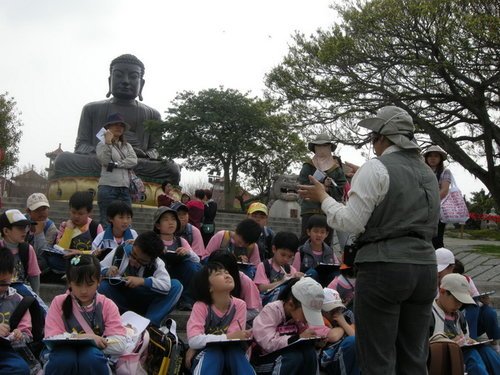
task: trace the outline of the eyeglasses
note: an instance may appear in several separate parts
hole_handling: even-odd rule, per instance
[[[148,266],[152,261],[151,259],[147,261],[138,257],[133,250],[130,254],[130,257],[133,259],[142,266]]]

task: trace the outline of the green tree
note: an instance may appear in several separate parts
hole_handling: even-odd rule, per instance
[[[290,149],[300,144],[290,125],[288,117],[275,112],[275,106],[271,101],[252,98],[233,89],[226,89],[222,88],[203,90],[196,94],[188,91],[178,94],[172,103],[172,107],[168,109],[165,121],[157,127],[163,136],[159,149],[161,155],[172,158],[176,157],[185,158],[187,167],[191,169],[209,168],[215,171],[223,172],[225,208],[230,209],[235,198],[239,173],[244,171],[248,174],[252,172],[252,165],[257,166],[257,161],[273,161],[268,155],[295,155]],[[288,160],[289,164],[296,160]],[[289,144],[286,140],[293,140]]]
[[[4,174],[18,162],[18,146],[22,133],[20,129],[22,123],[19,117],[20,113],[16,110],[16,103],[12,97],[9,97],[7,92],[0,94],[0,156],[0,174]]]
[[[320,123],[330,127],[338,142],[350,145],[363,144],[363,132],[356,125],[357,121],[385,105],[396,105],[405,109],[412,115],[417,128],[417,138],[422,145],[432,142],[443,147],[452,158],[484,183],[500,207],[500,167],[499,162],[500,130],[498,126],[500,97],[500,3],[496,0],[375,0],[348,3],[336,8],[341,20],[326,31],[320,30],[309,37],[297,33],[287,56],[267,77],[269,96],[278,98],[286,104],[302,127]]]

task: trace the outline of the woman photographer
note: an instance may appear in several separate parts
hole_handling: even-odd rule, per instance
[[[308,143],[308,149],[315,154],[313,157],[306,160],[303,165],[299,175],[299,182],[302,186],[311,184],[309,180],[309,175],[314,175],[325,187],[328,194],[338,201],[342,201],[344,190],[344,186],[347,181],[341,165],[340,158],[333,155],[336,146],[327,134],[321,133]],[[302,237],[301,239],[303,243],[307,237],[306,233],[307,223],[310,217],[317,214],[324,215],[321,209],[321,204],[317,202],[302,200],[301,203]],[[333,230],[331,230],[325,242],[330,245],[332,241]],[[342,250],[346,241],[344,240],[341,244]]]
[[[126,202],[131,205],[131,199],[129,191],[130,181],[129,170],[137,165],[137,157],[133,148],[130,144],[125,141],[124,134],[129,125],[124,121],[124,117],[119,113],[113,113],[108,116],[107,121],[103,126],[106,131],[104,134],[104,141],[100,141],[96,148],[97,157],[101,165],[101,173],[98,185],[98,191],[97,196],[100,214],[100,221],[104,228],[107,224],[107,218],[106,213],[108,205],[114,200],[120,200]]]

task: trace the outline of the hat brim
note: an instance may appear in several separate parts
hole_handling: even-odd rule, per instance
[[[250,215],[256,212],[261,212],[265,214],[267,217],[268,213],[269,212],[267,212],[262,209],[252,209],[254,210],[249,210],[248,209],[247,214]]]
[[[476,303],[469,293],[455,292],[449,291],[457,300],[463,304],[473,304],[475,305]]]
[[[32,221],[25,219],[27,220],[21,220],[11,224],[11,226],[26,227],[24,226],[32,225],[33,223]]]
[[[359,122],[358,121],[358,126],[366,128],[374,132],[378,132],[381,127],[386,121],[386,120],[381,118],[375,117],[371,118],[364,119]]]
[[[46,207],[50,208],[50,204],[46,202],[37,202],[28,207],[29,210],[32,211],[33,211],[41,207]]]
[[[418,145],[407,137],[405,135],[399,134],[382,133],[382,135],[388,139],[393,143],[403,149],[420,149]],[[375,117],[362,120],[358,123],[358,126],[366,128],[374,132],[378,133],[381,128],[383,124],[387,122],[387,120],[378,117]]]
[[[437,264],[437,272],[440,272],[446,269],[449,265],[450,264]]]
[[[333,153],[338,145],[335,144],[331,141],[318,141],[316,142],[310,142],[308,143],[308,147],[309,151],[314,152],[315,150],[315,146],[318,145],[324,145],[328,144],[331,145],[331,149]]]
[[[302,309],[307,322],[309,326],[324,326],[324,322],[323,317],[321,313],[321,311],[311,309],[303,305],[302,304]]]
[[[111,125],[116,124],[122,124],[125,129],[126,130],[130,129],[130,125],[126,122],[122,121],[114,121],[106,123],[103,126],[103,128],[107,130]]]
[[[432,151],[426,151],[422,154],[425,159],[429,153],[434,152],[435,152],[441,155],[443,161],[447,160],[447,154],[440,151],[430,150]]]
[[[396,145],[403,149],[420,149],[420,147],[414,142],[407,137],[403,135],[399,134],[395,135],[381,134],[386,137],[392,142]]]
[[[340,307],[346,308],[345,307],[342,303],[338,302],[330,302],[332,303],[327,303],[323,305],[322,310],[326,312],[328,312]]]

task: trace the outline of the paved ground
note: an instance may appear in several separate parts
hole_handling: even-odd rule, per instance
[[[465,266],[466,274],[473,278],[475,284],[480,292],[495,290],[497,292],[491,296],[492,305],[496,308],[498,316],[500,316],[500,257],[489,256],[473,251],[473,246],[483,244],[500,246],[500,241],[491,241],[464,239],[445,237],[444,243],[446,248],[450,249],[455,255]]]

